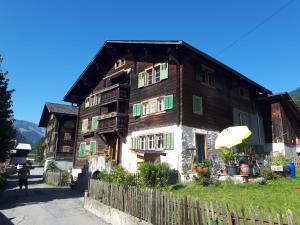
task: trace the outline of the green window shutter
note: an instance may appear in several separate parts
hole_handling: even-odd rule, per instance
[[[197,67],[199,68],[196,68],[196,80],[201,81],[201,83],[204,79],[205,74],[203,70],[202,71],[201,67]]]
[[[168,64],[166,61],[164,64],[163,62],[160,66],[160,72],[161,80],[167,79],[168,77]]]
[[[173,133],[169,133],[170,138],[169,136],[170,141],[168,142],[170,142],[169,149],[172,150],[174,149],[174,134]]]
[[[173,95],[167,95],[169,96],[164,96],[164,109],[167,110],[172,109],[173,107]]]
[[[93,154],[94,153],[96,152],[97,142],[95,141],[91,141],[90,144],[90,150]]]
[[[164,144],[163,148],[166,150],[173,150],[174,148],[174,134],[172,133],[165,133],[164,136]]]
[[[140,116],[141,114],[141,104],[139,103],[135,104],[133,104],[133,116],[136,117]]]
[[[82,157],[85,155],[85,150],[86,144],[85,143],[81,143],[80,145],[79,156]]]
[[[168,134],[165,133],[164,135],[163,146],[163,147],[165,150],[168,149],[167,145],[168,147],[167,142]]]
[[[138,137],[132,137],[131,140],[131,149],[138,149]]]
[[[88,119],[84,119],[83,121],[82,119],[82,131],[87,131],[88,129]]]
[[[92,119],[92,130],[95,131],[98,129],[98,116],[94,117]]]
[[[140,72],[138,75],[138,88],[144,87],[145,85],[145,73],[144,72]]]
[[[198,96],[193,95],[193,113],[201,115],[203,114],[202,98]]]

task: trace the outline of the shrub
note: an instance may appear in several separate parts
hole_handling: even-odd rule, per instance
[[[56,165],[55,162],[56,161],[49,161],[47,167],[47,171],[54,172],[59,170]]]
[[[103,171],[99,171],[99,173],[97,173],[97,179],[107,182],[111,183],[113,181],[112,176],[108,171],[104,170]]]
[[[166,163],[162,163],[160,164],[156,164],[157,168],[156,181],[156,186],[159,187],[164,187],[168,185],[168,178],[170,169],[168,164]]]
[[[264,166],[266,167],[262,167],[260,171],[260,175],[266,180],[271,180],[276,179],[276,176],[275,175],[271,169],[271,167],[269,166]]]
[[[139,167],[139,183],[141,186],[150,187],[156,187],[161,188],[166,187],[169,183],[170,180],[174,184],[177,182],[178,178],[178,172],[175,170],[170,170],[169,165],[166,163],[161,163],[143,162]]]
[[[200,185],[205,186],[209,186],[209,185],[214,183],[214,179],[211,177],[211,173],[208,169],[208,171],[199,172],[197,176],[194,177],[195,182]]]
[[[141,186],[151,187],[155,187],[156,185],[156,181],[157,167],[155,163],[147,162],[143,162],[145,163],[140,164],[139,169],[140,174],[139,177],[139,182]]]
[[[120,165],[119,165],[115,167],[112,172],[112,179],[114,183],[120,185],[124,182],[125,178],[125,172],[126,172],[124,168]]]
[[[273,159],[271,163],[272,166],[282,166],[287,167],[288,165],[288,158],[281,154],[277,154]]]

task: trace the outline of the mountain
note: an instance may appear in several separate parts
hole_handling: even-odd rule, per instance
[[[300,112],[300,86],[299,88],[291,92],[290,93],[291,96],[295,102],[299,109]]]
[[[37,124],[30,122],[22,120],[15,120],[14,125],[17,131],[17,142],[24,142],[35,143],[39,140],[44,136],[44,129],[39,127],[38,126]]]
[[[300,86],[299,88],[291,92],[290,91],[290,95],[294,98],[298,97],[299,99],[300,95]]]

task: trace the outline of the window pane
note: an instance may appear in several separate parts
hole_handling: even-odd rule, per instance
[[[153,82],[153,78],[152,69],[150,69],[146,71],[147,75],[147,85],[151,85]]]
[[[159,82],[160,80],[160,67],[156,67],[155,70],[155,82]]]

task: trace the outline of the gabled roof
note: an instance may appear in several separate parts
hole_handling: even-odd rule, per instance
[[[39,127],[47,127],[49,119],[51,114],[63,115],[76,116],[77,118],[78,112],[78,107],[74,106],[60,104],[54,103],[46,103],[44,106],[44,107],[41,118],[40,117]]]
[[[267,94],[271,94],[272,92],[264,87],[253,81],[235,70],[224,64],[212,57],[181,40],[138,40],[107,40],[86,68],[79,77],[65,96],[63,100],[69,102],[74,102],[74,99],[71,97],[79,90],[79,86],[84,84],[84,81],[89,78],[84,77],[90,75],[89,73],[91,70],[93,64],[97,62],[97,63],[101,64],[101,61],[105,60],[106,49],[112,46],[117,47],[126,46],[127,48],[134,47],[149,47],[153,46],[153,47],[157,46],[170,47],[177,47],[199,56],[203,57],[230,72],[230,74],[239,78],[245,81],[260,91]]]
[[[297,135],[299,138],[300,136],[300,112],[297,106],[294,101],[291,97],[287,92],[282,92],[284,93],[280,93],[271,95],[257,99],[257,101],[263,102],[276,103],[280,103],[282,106],[288,113],[287,117],[291,120],[293,121],[292,124],[292,126],[296,129]]]

